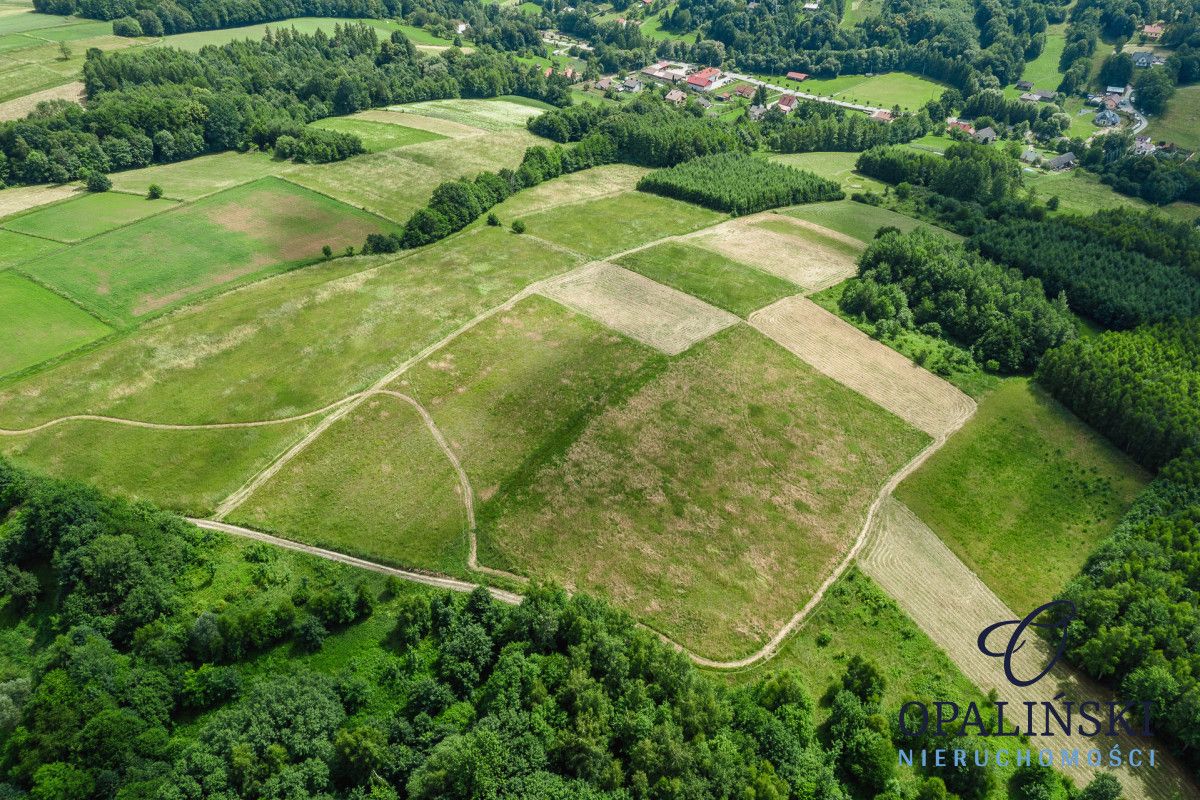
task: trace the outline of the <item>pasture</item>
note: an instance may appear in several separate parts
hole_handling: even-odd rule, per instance
[[[484,100],[462,99],[449,99],[426,101],[390,107],[391,110],[438,118],[492,132],[524,128],[526,119],[552,107],[546,104],[524,98],[510,98],[499,97]]]
[[[883,191],[884,184],[874,179],[856,172],[855,166],[859,153],[849,152],[810,152],[806,153],[785,154],[773,153],[769,156],[770,160],[812,172],[826,179],[837,181],[848,194],[857,191]]]
[[[928,525],[965,564],[1011,608],[1023,614],[1049,600],[1074,576],[1095,546],[1108,535],[1149,476],[1030,381],[1008,379],[980,401],[977,413],[955,437],[898,487],[894,495]]]
[[[0,271],[0,338],[5,344],[0,350],[0,376],[24,369],[106,335],[111,329],[67,300],[11,271]],[[4,246],[6,240],[0,239],[0,248]]]
[[[171,208],[176,204],[168,199],[149,200],[145,197],[115,192],[87,193],[62,203],[53,204],[7,220],[0,224],[6,230],[65,243],[74,243],[120,227]]]
[[[1200,149],[1200,85],[1194,84],[1179,87],[1169,102],[1166,114],[1152,119],[1146,133],[1156,141],[1173,142],[1183,147],[1194,150]]]
[[[65,246],[56,242],[0,229],[0,270],[22,263],[61,249]]]
[[[624,400],[593,417],[564,451],[529,469],[526,482],[501,497],[480,530],[480,559],[485,563],[601,594],[689,648],[710,657],[734,657],[754,649],[800,607],[822,581],[857,534],[867,508],[884,479],[923,445],[926,437],[852,391],[820,375],[748,327],[738,325],[692,348]]]
[[[741,264],[720,254],[680,242],[668,242],[621,257],[616,263],[666,286],[672,287],[743,318],[752,312],[797,291],[797,287],[786,280]]]
[[[1047,29],[1045,45],[1038,57],[1026,63],[1021,76],[1023,80],[1031,81],[1037,89],[1056,91],[1063,75],[1059,70],[1059,62],[1065,47],[1065,35],[1066,23],[1049,25]]]
[[[735,219],[704,232],[689,241],[695,244],[775,276],[807,291],[814,291],[853,275],[862,246],[857,240],[831,230],[784,215],[769,213]]]
[[[809,78],[802,83],[777,75],[755,76],[770,83],[810,94],[823,96],[849,102],[891,109],[895,105],[906,111],[916,111],[930,100],[938,98],[948,88],[942,84],[917,75],[901,72],[891,72],[872,75],[842,75],[832,78]]]
[[[301,33],[311,34],[320,29],[331,35],[335,26],[361,22],[376,29],[381,39],[388,37],[392,31],[402,30],[408,35],[410,28],[388,20],[366,18],[324,17],[298,17],[268,23],[212,30],[196,31],[162,37],[157,43],[162,46],[194,51],[210,45],[218,46],[239,40],[261,40],[268,28],[277,31],[284,28],[293,29]],[[416,39],[410,36],[416,44]]]
[[[331,117],[311,123],[312,127],[352,134],[359,137],[368,153],[373,153],[398,147],[447,138],[437,133],[405,126],[400,115],[395,115],[396,119],[391,124],[354,117]]]
[[[917,227],[924,227],[956,240],[962,239],[956,234],[887,209],[846,200],[825,203],[809,204],[781,210],[782,213],[852,237],[866,243],[870,243],[879,227],[891,226],[906,232]]]
[[[267,153],[256,151],[242,153],[227,151],[184,161],[149,166],[144,168],[114,173],[110,176],[115,190],[135,194],[145,194],[150,184],[155,183],[162,187],[165,197],[183,200],[195,200],[281,171],[289,163],[275,160]]]
[[[644,168],[623,164],[612,164],[572,173],[541,183],[534,187],[521,190],[491,209],[504,222],[539,212],[598,199],[604,197],[632,192],[641,176],[648,172]]]
[[[80,245],[26,264],[24,270],[117,324],[130,324],[136,319],[163,310],[206,291],[262,272],[321,259],[321,247],[327,243],[339,252],[348,245],[358,246],[368,233],[388,230],[388,224],[383,220],[275,177],[260,179],[93,238]],[[141,197],[113,194],[133,203],[150,204]],[[55,212],[70,207],[63,204],[35,214]]]

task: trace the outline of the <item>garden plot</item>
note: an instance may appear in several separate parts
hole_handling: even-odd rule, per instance
[[[811,292],[834,284],[854,275],[856,271],[855,253],[862,245],[841,240],[846,237],[833,231],[819,232],[807,227],[792,225],[789,218],[772,214],[740,218],[723,224],[694,238],[693,243],[791,282]]]
[[[865,396],[916,427],[936,437],[946,435],[961,425],[974,409],[973,401],[949,383],[921,368],[890,348],[874,340],[851,325],[801,296],[784,299],[753,315],[750,324],[823,373]]]
[[[608,263],[597,263],[550,282],[539,289],[540,293],[619,332],[670,355],[677,354],[739,321],[737,317],[674,289],[662,285],[635,273]]]

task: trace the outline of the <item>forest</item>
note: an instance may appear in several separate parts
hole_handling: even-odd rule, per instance
[[[1200,442],[1200,319],[1195,317],[1182,321],[1142,327],[1132,331],[1108,332],[1096,337],[1081,339],[1046,354],[1037,373],[1038,379],[1054,396],[1147,468],[1157,469]]]
[[[1200,279],[1173,264],[1165,264],[1138,252],[1123,250],[1097,237],[1089,230],[1054,219],[1036,220],[1010,218],[990,223],[970,238],[970,245],[988,258],[1041,279],[1050,293],[1066,291],[1074,311],[1110,328],[1131,328],[1141,323],[1191,317],[1200,314]]]
[[[736,215],[743,215],[787,205],[842,199],[844,195],[839,184],[808,172],[739,152],[728,152],[699,157],[668,168],[654,171],[641,178],[636,186],[640,190],[687,201]]]
[[[993,372],[1030,372],[1047,350],[1075,338],[1075,326],[1064,295],[1047,300],[1040,281],[1032,278],[1022,279],[1012,272],[964,250],[963,246],[920,227],[907,234],[884,229],[859,259],[858,276],[847,284],[839,302],[845,313],[876,323],[876,335],[883,338],[900,329],[917,329],[930,335],[950,337],[968,347],[978,364]]]
[[[483,49],[467,56],[456,50],[425,59],[398,31],[382,42],[373,29],[363,24],[338,25],[331,37],[320,31],[310,35],[288,30],[270,32],[260,41],[240,41],[192,52],[160,47],[121,52],[88,51],[83,74],[89,101],[86,109],[61,101],[43,106],[25,119],[0,123],[0,184],[57,183],[103,173],[192,158],[203,153],[254,147],[270,149],[281,134],[300,139],[306,122],[381,105],[460,96],[485,97],[514,93],[563,105],[571,103],[567,82],[560,76],[545,78],[535,66],[518,64],[512,57]]]
[[[782,670],[734,690],[703,675],[682,655],[601,601],[548,586],[531,585],[519,607],[499,604],[482,588],[468,595],[429,591],[317,561],[298,577],[268,544],[238,546],[153,507],[103,495],[90,487],[31,475],[0,460],[0,598],[22,654],[0,666],[0,797],[68,800],[151,797],[172,800],[469,798],[577,798],[597,800],[686,797],[846,800],[851,797],[982,798],[996,784],[993,770],[944,766],[914,775],[898,773],[882,676],[870,662],[852,655],[840,679],[828,686],[808,687],[795,671]],[[346,664],[305,658],[370,623],[368,656]],[[1032,768],[1017,785],[1051,785],[1056,799],[1067,795],[1052,771]],[[223,597],[206,589],[219,574]],[[1112,797],[1088,788],[1082,800]],[[815,692],[830,711],[818,717]],[[1019,800],[1040,796],[1022,787]]]
[[[856,169],[864,174],[892,184],[904,183],[927,188],[942,195],[964,201],[974,201],[985,205],[1009,198],[1022,183],[1020,164],[998,149],[967,142],[956,142],[948,147],[943,156],[900,147],[877,147],[864,152],[856,161]]]

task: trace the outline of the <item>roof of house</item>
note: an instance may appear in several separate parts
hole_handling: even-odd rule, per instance
[[[1137,65],[1147,65],[1152,64],[1154,59],[1153,54],[1149,51],[1137,51],[1131,55],[1133,62]]]
[[[1106,94],[1112,94],[1124,96],[1125,87],[1119,86],[1107,86],[1106,89]]]
[[[1056,94],[1055,92],[1046,90],[1034,90],[1033,94],[1034,94],[1041,100],[1051,100],[1055,98]]]
[[[1054,158],[1047,162],[1046,166],[1051,169],[1059,169],[1076,164],[1077,158],[1073,152],[1068,152]]]
[[[1164,26],[1160,24],[1149,24],[1142,27],[1142,32],[1149,36],[1161,36],[1164,31]]]
[[[744,84],[736,88],[735,92],[739,95],[745,97],[750,97],[754,96],[756,90],[754,86],[748,84]]]
[[[1021,154],[1020,158],[1023,162],[1033,164],[1038,160],[1039,154],[1034,149],[1028,149]]]
[[[955,129],[963,131],[969,134],[975,134],[975,129],[971,123],[955,119],[953,119],[948,122],[948,127],[951,129]]]
[[[673,89],[666,94],[665,98],[668,102],[681,103],[686,100],[686,95],[680,89]]]
[[[798,99],[795,95],[788,94],[783,96],[778,100],[778,105],[781,110],[789,111],[796,106]]]
[[[596,87],[602,90],[610,88],[614,82],[612,77],[604,77],[597,81]]]
[[[1032,92],[1026,92],[1021,94],[1019,99],[1023,101],[1032,102],[1037,102],[1041,99],[1038,95]]]
[[[720,69],[713,67],[706,67],[698,71],[687,77],[687,83],[692,86],[700,88],[708,88],[720,75]]]
[[[880,109],[870,115],[871,119],[883,121],[891,121],[895,118],[891,111]]]
[[[766,113],[766,108],[761,105],[753,105],[749,107],[748,113],[751,120],[755,120],[759,119]]]
[[[1106,109],[1096,114],[1092,121],[1097,125],[1112,126],[1119,124],[1120,119],[1114,111]]]
[[[811,11],[819,10],[820,6],[819,2],[809,2],[804,4],[803,9]]]
[[[992,127],[988,126],[978,131],[974,134],[975,139],[980,141],[989,140],[993,140],[997,137],[997,133]]]
[[[1016,88],[1024,90],[1032,90],[1034,86],[1033,82],[1026,80],[1021,80],[1016,83]]]
[[[789,71],[786,75],[787,78],[798,81],[802,81],[806,80],[810,76],[806,73],[794,71]]]

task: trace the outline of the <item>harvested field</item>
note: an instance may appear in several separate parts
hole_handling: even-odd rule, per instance
[[[450,138],[458,138],[483,135],[484,130],[441,118],[425,116],[412,111],[406,111],[404,106],[398,106],[390,109],[365,111],[355,115],[355,118],[371,121],[399,125],[438,134]]]
[[[662,285],[635,273],[608,263],[596,263],[548,283],[538,292],[617,331],[670,355],[677,354],[739,321],[737,317],[679,291]]]
[[[877,518],[878,522],[860,558],[859,567],[888,592],[928,636],[943,649],[970,680],[983,691],[995,690],[1001,699],[1016,707],[1027,701],[1039,705],[1062,690],[1072,700],[1093,699],[1104,701],[1112,693],[1060,662],[1047,677],[1028,687],[1015,687],[1005,678],[1000,660],[980,653],[976,641],[981,630],[999,621],[1017,619],[1024,615],[1014,613],[940,541],[936,535],[901,502],[888,498]],[[1126,797],[1197,797],[1196,789],[1164,747],[1157,747],[1156,769],[1123,769],[1113,772],[1123,784]],[[1044,639],[1031,635],[1014,655],[1015,670],[1033,676],[1050,660],[1051,652]],[[1055,750],[1078,748],[1078,739],[1061,737],[1039,737],[1039,746]],[[1093,777],[1097,770],[1083,766],[1063,769],[1081,787]],[[1123,751],[1148,747],[1146,740],[1122,735],[1110,741],[1119,742]],[[947,602],[949,587],[953,587],[953,602]]]
[[[529,104],[497,98],[483,100],[467,99],[450,99],[427,101],[388,107],[390,111],[397,110],[450,121],[493,132],[515,129],[524,129],[526,120],[542,113],[542,109]]]
[[[810,229],[790,225],[788,217],[769,214],[735,219],[695,237],[691,242],[786,280],[809,291],[815,291],[837,283],[856,274],[855,252],[861,248],[860,243],[847,244],[841,240],[850,238],[832,231],[824,235]]]
[[[2,218],[46,204],[66,199],[82,191],[78,187],[71,185],[38,185],[17,187],[0,190],[0,218]]]
[[[750,324],[823,373],[865,396],[920,429],[936,437],[956,428],[973,409],[974,402],[959,390],[805,298],[786,298],[751,316]]]
[[[84,86],[82,82],[76,81],[17,98],[0,104],[0,122],[25,118],[40,102],[60,99],[81,103],[84,96]]]

